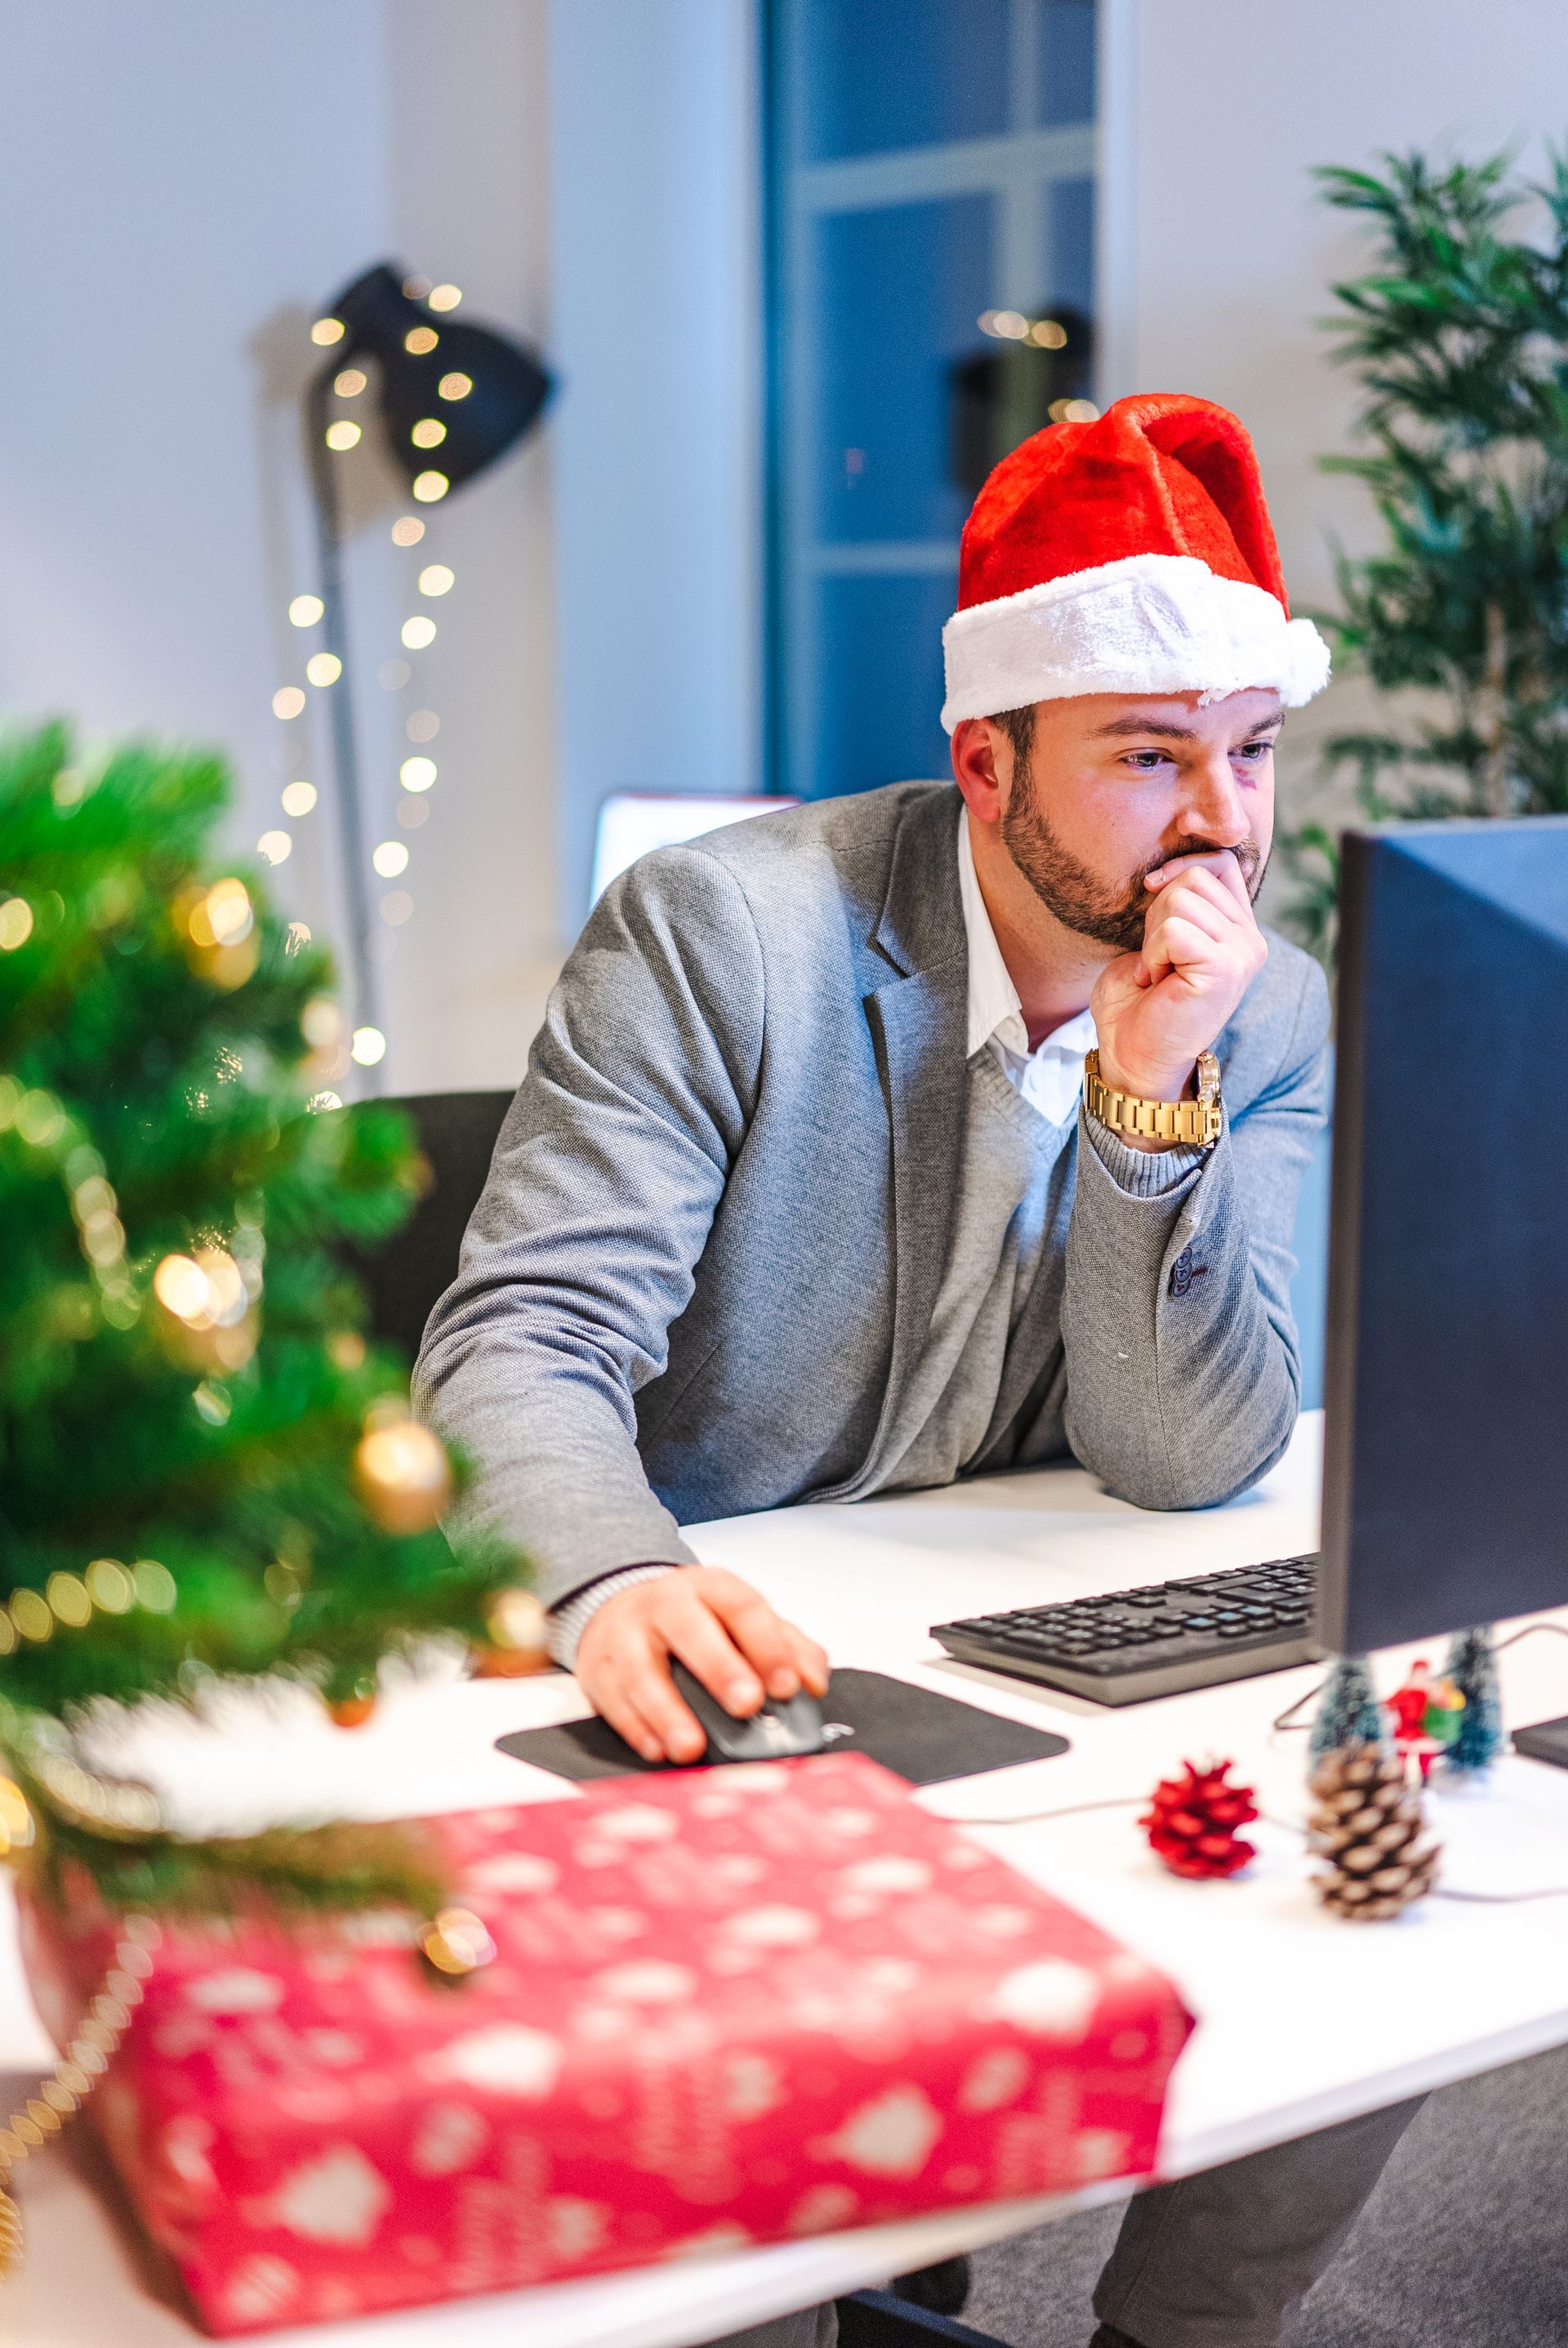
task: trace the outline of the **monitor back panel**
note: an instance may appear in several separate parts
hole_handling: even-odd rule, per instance
[[[1320,1635],[1326,1646],[1357,1652],[1568,1601],[1568,819],[1398,826],[1345,836],[1330,1282]]]

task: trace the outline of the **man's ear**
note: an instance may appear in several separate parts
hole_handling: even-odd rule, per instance
[[[1006,808],[1012,778],[1012,748],[1002,730],[982,717],[959,721],[952,735],[950,747],[954,776],[969,808],[980,823],[997,823]]]

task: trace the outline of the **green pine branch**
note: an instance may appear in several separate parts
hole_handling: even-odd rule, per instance
[[[1340,609],[1329,618],[1341,666],[1367,675],[1381,691],[1439,696],[1447,712],[1369,736],[1342,736],[1326,747],[1326,779],[1349,771],[1358,806],[1370,819],[1568,812],[1568,144],[1550,156],[1544,183],[1520,180],[1508,154],[1442,166],[1418,154],[1384,157],[1381,171],[1327,169],[1318,174],[1326,201],[1365,221],[1372,242],[1371,267],[1333,287],[1337,310],[1324,323],[1360,387],[1360,449],[1323,458],[1323,469],[1361,481],[1376,506],[1386,541],[1377,553],[1336,561]],[[1299,887],[1289,914],[1299,934],[1322,953],[1332,948],[1334,854],[1309,822],[1284,834],[1281,850]]]
[[[272,908],[262,876],[214,850],[227,778],[213,758],[135,744],[89,764],[52,727],[0,742],[0,1701],[12,1725],[0,1739],[29,1787],[47,1848],[87,1869],[106,1896],[222,1905],[244,1880],[286,1904],[379,1901],[415,1879],[391,1842],[349,1828],[199,1848],[157,1834],[134,1853],[62,1806],[25,1761],[29,1737],[104,1702],[189,1701],[217,1676],[302,1681],[333,1702],[371,1690],[382,1658],[441,1635],[481,1642],[493,1593],[527,1577],[521,1561],[494,1540],[390,1529],[355,1473],[368,1416],[407,1394],[405,1367],[368,1342],[354,1255],[397,1228],[428,1179],[403,1117],[384,1104],[324,1110],[317,1099],[347,1066],[326,956]],[[155,1285],[162,1263],[217,1266],[227,1320],[181,1319]]]

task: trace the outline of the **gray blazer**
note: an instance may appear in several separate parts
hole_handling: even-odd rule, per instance
[[[764,817],[643,858],[597,905],[555,988],[464,1244],[459,1276],[431,1314],[416,1375],[420,1410],[480,1465],[469,1511],[530,1551],[545,1602],[630,1562],[690,1560],[679,1524],[834,1495],[846,1487],[920,1353],[942,1276],[965,1121],[967,958],[955,858],[959,796],[950,785],[912,783]],[[1249,1486],[1281,1456],[1299,1408],[1299,1353],[1288,1297],[1296,1194],[1323,1119],[1326,989],[1315,962],[1273,937],[1269,961],[1218,1042],[1228,1122],[1223,1138],[1174,1189],[1165,1160],[1091,1146],[1079,1125],[1057,1365],[1064,1447],[1126,1498],[1155,1509],[1211,1505]]]

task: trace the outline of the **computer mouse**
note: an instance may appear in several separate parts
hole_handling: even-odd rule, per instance
[[[803,1690],[789,1700],[766,1699],[758,1713],[748,1718],[736,1718],[683,1663],[672,1658],[671,1672],[678,1694],[698,1721],[708,1741],[705,1759],[709,1763],[734,1763],[777,1759],[815,1754],[825,1749],[824,1717],[820,1701]]]

